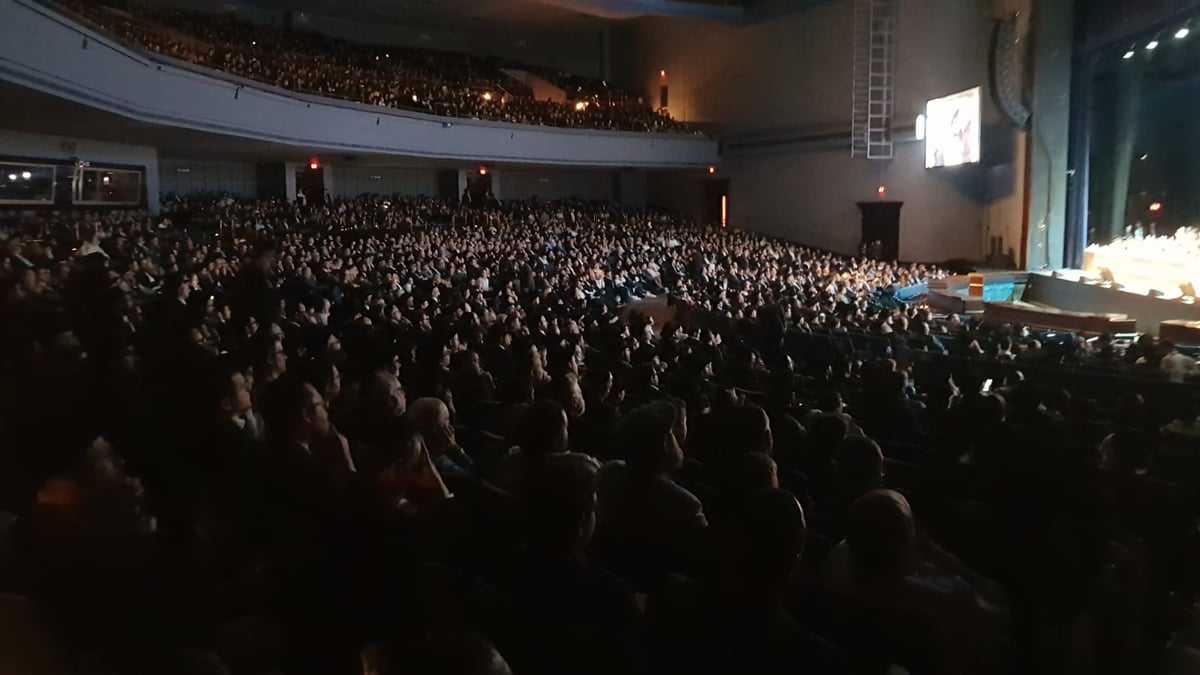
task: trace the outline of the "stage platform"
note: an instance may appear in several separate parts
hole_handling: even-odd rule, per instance
[[[1054,272],[1038,272],[1030,273],[1023,300],[1073,312],[1096,312],[1125,315],[1136,322],[1137,332],[1158,334],[1161,324],[1168,321],[1200,321],[1200,304],[1185,302],[1178,298],[1156,297],[1149,295],[1149,289],[1133,286],[1117,288],[1096,283],[1081,282],[1084,272],[1077,270],[1062,270]]]
[[[925,303],[941,312],[981,316],[985,322],[995,324],[1010,323],[1090,335],[1140,332],[1157,335],[1164,322],[1200,322],[1200,304],[1185,302],[1177,298],[1153,297],[1139,287],[1118,288],[1081,280],[1091,278],[1081,270],[1059,270],[1043,272],[985,272],[982,297],[970,297],[969,279],[965,274],[931,282]]]

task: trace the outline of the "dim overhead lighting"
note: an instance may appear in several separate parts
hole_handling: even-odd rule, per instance
[[[1184,27],[1178,30],[1173,36],[1177,39],[1182,39],[1187,37],[1190,33],[1190,28]]]
[[[1157,40],[1153,40],[1146,44],[1146,50],[1151,51],[1155,49],[1159,46],[1159,42]]]
[[[1154,202],[1149,205],[1149,211],[1156,213],[1162,211],[1164,205],[1160,202]]]
[[[21,178],[25,180],[28,180],[32,178],[32,173],[28,171],[26,171],[21,173]]]
[[[1132,59],[1133,58],[1135,54],[1134,50],[1128,50],[1123,56],[1122,58],[1126,60]]]

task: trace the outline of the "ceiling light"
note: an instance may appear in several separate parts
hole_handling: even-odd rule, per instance
[[[1183,27],[1178,30],[1173,36],[1177,39],[1182,39],[1187,37],[1190,33],[1189,27]]]
[[[1129,50],[1123,55],[1123,59],[1128,60],[1133,58],[1135,54],[1134,50]]]
[[[17,180],[17,175],[15,174],[8,174],[8,179],[9,181],[13,181]]]
[[[28,171],[24,171],[26,172],[22,172],[21,176],[23,180],[28,180],[32,178],[32,173]]]
[[[1152,40],[1145,46],[1146,50],[1151,51],[1155,49],[1159,46],[1159,42],[1156,40]]]

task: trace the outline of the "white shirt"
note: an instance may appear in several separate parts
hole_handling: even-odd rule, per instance
[[[1161,368],[1171,382],[1184,382],[1187,378],[1195,373],[1197,368],[1197,364],[1195,360],[1176,351],[1174,351],[1162,359]]]

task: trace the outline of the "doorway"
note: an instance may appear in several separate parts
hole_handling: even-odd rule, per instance
[[[297,169],[295,176],[296,182],[296,192],[298,200],[302,194],[306,204],[312,206],[320,206],[325,204],[324,165],[315,169],[308,167]]]
[[[715,224],[721,228],[727,227],[728,223],[729,201],[729,179],[706,179],[704,183],[703,196],[704,200],[703,211],[705,222]]]
[[[467,189],[470,199],[469,204],[474,207],[481,208],[488,206],[491,199],[492,189],[492,177],[490,173],[485,174],[471,175],[467,176]]]

